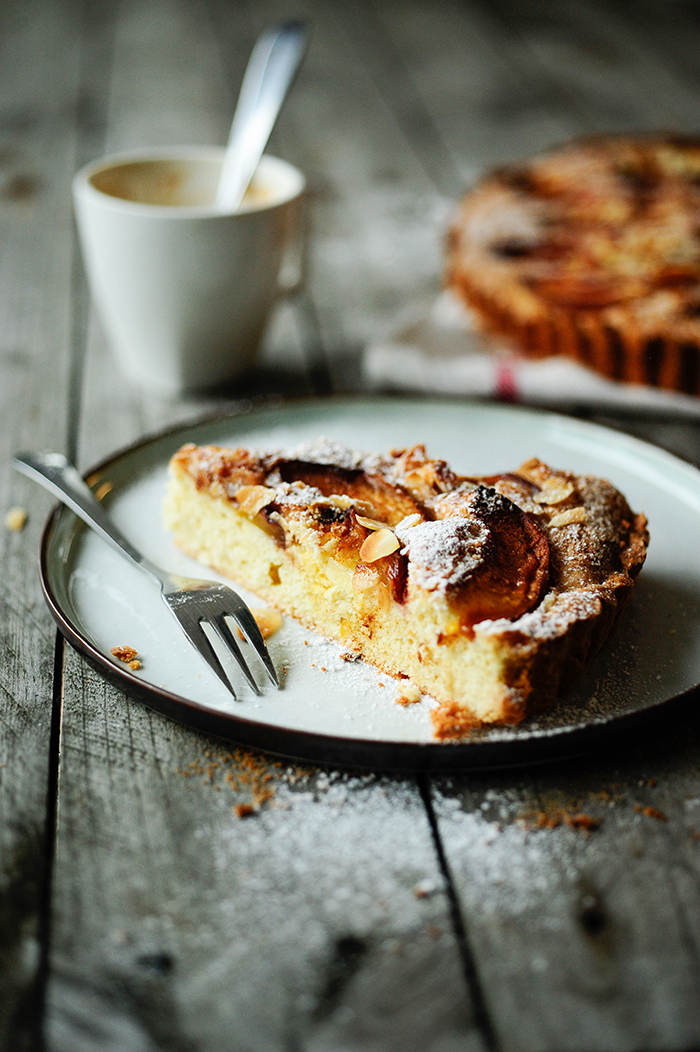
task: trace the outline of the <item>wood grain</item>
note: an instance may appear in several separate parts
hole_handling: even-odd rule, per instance
[[[75,163],[74,117],[78,82],[78,56],[73,43],[74,17],[49,5],[5,6],[0,14],[1,59],[0,70],[0,404],[2,414],[0,484],[2,521],[10,507],[19,506],[28,513],[26,525],[19,533],[2,527],[2,576],[0,582],[0,647],[2,654],[2,689],[0,693],[0,937],[0,1047],[23,1049],[36,1046],[40,1021],[42,963],[47,934],[43,907],[50,873],[54,766],[51,751],[56,635],[39,587],[36,558],[42,527],[51,503],[47,496],[11,471],[11,455],[19,449],[41,446],[65,449],[68,438],[68,396],[71,365],[71,261],[73,249],[66,181]]]
[[[2,531],[0,746],[0,1048],[82,1052],[105,1049],[189,1052],[353,1050],[677,1052],[700,1044],[699,720],[691,705],[602,755],[529,770],[415,779],[305,767],[242,751],[175,725],[112,687],[57,639],[39,591],[35,559],[49,498],[10,471],[9,456],[21,446],[65,449],[85,469],[122,446],[240,399],[363,387],[358,351],[433,298],[441,283],[442,237],[455,198],[484,170],[576,133],[655,125],[697,131],[700,68],[694,6],[688,3],[516,0],[350,0],[340,6],[301,0],[293,12],[313,20],[312,48],[269,146],[308,175],[309,274],[303,294],[276,310],[257,367],[225,390],[166,404],[119,374],[89,300],[70,216],[70,180],[77,167],[104,152],[150,143],[224,142],[250,47],[264,25],[291,12],[280,0],[228,3],[223,0],[36,0],[0,11],[0,393],[3,414],[2,510],[22,504],[30,513],[23,532]],[[597,417],[651,439],[700,464],[700,430],[680,422]],[[48,1003],[46,1032],[40,1035],[45,987]]]
[[[696,767],[700,723],[691,703],[671,725],[657,725],[614,746],[611,752],[526,773],[457,778],[435,782],[435,805],[448,862],[501,1048],[516,1049],[690,1048],[700,1041],[700,965],[697,922],[700,867],[700,803]]]

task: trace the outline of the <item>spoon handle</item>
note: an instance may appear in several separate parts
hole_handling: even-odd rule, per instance
[[[233,120],[216,199],[216,207],[221,211],[235,211],[239,206],[264,150],[277,118],[305,52],[309,34],[308,23],[294,19],[270,27],[263,32],[254,46],[243,80]]]

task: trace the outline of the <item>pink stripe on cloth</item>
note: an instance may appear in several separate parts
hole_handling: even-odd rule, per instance
[[[517,382],[515,369],[511,363],[507,361],[502,360],[496,362],[495,393],[498,400],[506,402],[516,402],[520,400],[520,394]]]

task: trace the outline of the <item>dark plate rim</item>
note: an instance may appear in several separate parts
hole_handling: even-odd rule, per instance
[[[65,612],[51,585],[50,546],[61,515],[76,517],[60,503],[53,508],[42,533],[39,557],[40,582],[47,605],[62,635],[95,670],[123,692],[177,723],[239,745],[255,748],[287,760],[375,770],[440,772],[521,767],[583,755],[604,747],[676,705],[700,698],[700,684],[637,710],[613,714],[588,723],[549,729],[517,739],[445,742],[391,742],[339,736],[287,728],[216,710],[145,681],[119,667],[92,643]],[[84,473],[86,479],[105,472],[118,461],[164,439],[191,428],[202,427],[267,411],[308,404],[397,401],[389,395],[337,395],[238,401],[154,432],[116,451]],[[536,415],[576,419],[545,408],[516,406]],[[441,397],[429,400],[458,405],[485,404],[481,401]],[[402,400],[427,401],[423,398],[402,396]]]

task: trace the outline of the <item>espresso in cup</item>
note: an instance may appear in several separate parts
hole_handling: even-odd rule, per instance
[[[199,160],[196,164],[173,158],[153,160],[130,161],[96,171],[90,180],[93,187],[101,193],[124,200],[149,205],[167,207],[191,207],[214,208],[221,166],[219,159]],[[274,201],[278,187],[273,176],[267,173],[263,170],[256,172],[237,212],[263,207]]]

